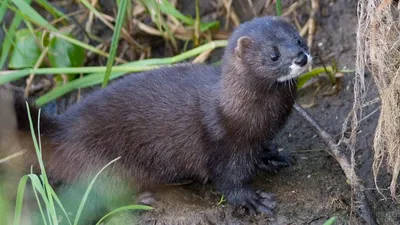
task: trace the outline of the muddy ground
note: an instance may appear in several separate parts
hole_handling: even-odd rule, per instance
[[[244,215],[241,211],[226,205],[218,205],[219,197],[210,186],[191,185],[179,187],[174,187],[157,194],[159,200],[155,206],[155,210],[138,217],[140,224],[270,224],[278,225],[295,224],[322,224],[332,216],[337,216],[338,220],[337,224],[358,224],[351,216],[351,190],[340,167],[330,155],[324,151],[326,147],[312,127],[300,116],[294,111],[285,127],[276,138],[276,142],[284,150],[294,155],[297,161],[294,166],[284,169],[275,175],[269,174],[261,174],[254,181],[254,186],[276,194],[279,204],[275,218],[269,218],[265,216],[252,217]],[[324,61],[330,63],[330,59],[337,59],[340,68],[354,69],[356,50],[357,0],[321,0],[317,21],[318,25],[313,48],[314,61],[315,65],[321,65],[317,52]],[[347,74],[342,81],[340,92],[332,94],[327,79],[320,79],[320,90],[316,92],[316,86],[311,87],[299,93],[299,102],[304,105],[312,116],[317,121],[330,133],[336,137],[340,135],[342,128],[342,124],[352,107],[353,97],[353,85],[352,81],[354,74]],[[359,171],[359,176],[364,179],[364,184],[370,191],[370,201],[380,224],[400,224],[400,213],[399,206],[389,199],[385,200],[381,195],[376,192],[371,171],[371,156],[374,131],[379,111],[363,121],[360,128],[356,155]],[[252,11],[246,7],[246,1],[237,1],[234,5],[236,10],[242,19],[247,20],[253,17]],[[310,13],[310,4],[307,0],[304,5],[297,10],[297,18],[303,25]],[[370,86],[367,100],[371,100],[377,97],[369,75],[367,74]],[[379,106],[375,104],[365,110],[364,117],[374,110]],[[380,180],[381,187],[388,187],[388,180]],[[283,1],[284,8],[296,1]],[[261,15],[267,15],[273,13],[273,9],[264,11]],[[263,1],[253,1],[254,6],[262,5]]]
[[[294,111],[285,127],[276,138],[275,142],[285,151],[290,152],[296,159],[296,165],[283,169],[277,174],[261,174],[255,178],[253,185],[257,187],[276,194],[279,204],[275,218],[271,218],[261,215],[255,217],[244,214],[243,210],[237,209],[223,203],[218,205],[220,197],[211,185],[204,186],[195,184],[179,186],[172,186],[162,191],[156,193],[157,202],[154,210],[142,214],[136,217],[131,214],[125,214],[121,217],[114,219],[115,224],[138,222],[140,224],[270,224],[278,225],[295,224],[322,224],[332,216],[337,216],[338,220],[337,224],[357,224],[356,220],[352,219],[351,210],[351,190],[340,167],[330,155],[324,151],[326,147],[312,127]],[[346,68],[353,69],[356,55],[356,48],[357,0],[320,0],[320,8],[316,18],[318,24],[313,47],[314,65],[322,65],[317,54],[329,65],[331,59],[336,59],[340,68]],[[333,93],[327,79],[322,78],[317,80],[316,84],[299,93],[299,101],[322,126],[335,137],[339,138],[342,128],[342,124],[352,107],[353,97],[353,85],[352,80],[355,74],[349,73],[344,78],[339,86],[339,91]],[[385,199],[376,192],[371,171],[371,159],[373,135],[379,112],[363,120],[360,128],[356,159],[357,159],[359,176],[364,179],[364,184],[370,191],[369,199],[380,224],[400,224],[400,213],[399,206],[389,199]],[[248,20],[254,17],[247,0],[234,0],[233,5],[241,20]],[[310,2],[305,0],[303,5],[296,10],[296,17],[302,25],[306,22],[310,14]],[[194,13],[193,0],[180,0],[180,10],[186,13]],[[201,11],[205,18],[210,10],[206,7],[213,7],[210,1],[204,0],[201,5]],[[73,97],[58,102],[58,111],[62,111],[66,106],[75,101]],[[368,73],[367,78],[370,82],[368,100],[374,99],[377,95],[370,80]],[[262,15],[270,15],[275,13],[273,5],[266,10],[257,11]],[[260,9],[265,0],[252,0],[255,8]],[[364,116],[375,110],[379,106],[375,104],[366,109]],[[380,183],[381,187],[388,187],[388,179],[381,179]],[[285,9],[296,1],[287,0],[283,2]],[[49,105],[47,111],[55,110]],[[384,195],[388,196],[387,191],[383,190]],[[216,53],[216,59],[221,54]]]

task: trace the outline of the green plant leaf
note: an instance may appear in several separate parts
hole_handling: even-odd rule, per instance
[[[53,37],[50,41],[49,46],[49,51],[48,55],[51,66],[56,68],[63,67],[79,67],[83,65],[84,61],[85,53],[83,48],[79,46],[73,44],[63,39],[57,37]]]
[[[55,68],[70,67],[79,67],[83,65],[85,57],[85,53],[84,49],[80,46],[72,44],[72,43],[65,40],[57,37],[52,37],[49,44],[49,49],[48,56],[51,66]],[[67,77],[68,81],[74,80],[77,74],[68,74]],[[54,77],[58,82],[62,82],[64,80],[59,76]]]
[[[10,58],[9,67],[16,69],[32,67],[36,64],[37,61],[40,56],[40,49],[37,44],[35,39],[39,37],[39,33],[36,33],[37,37],[36,37],[27,29],[20,29],[15,35],[15,46]]]

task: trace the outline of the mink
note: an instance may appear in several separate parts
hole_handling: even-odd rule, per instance
[[[269,160],[286,161],[276,150],[264,147],[265,141],[271,141],[284,124],[292,110],[296,94],[296,78],[306,70],[311,61],[310,54],[306,44],[294,27],[284,19],[267,16],[253,19],[240,25],[232,34],[225,49],[221,66],[215,66],[199,64],[181,64],[163,67],[145,72],[127,75],[104,88],[93,92],[78,103],[73,105],[60,115],[54,116],[42,114],[40,122],[41,137],[46,139],[48,144],[42,148],[46,156],[45,165],[49,176],[70,185],[81,183],[87,184],[100,169],[113,159],[121,158],[104,170],[94,190],[96,195],[110,199],[126,199],[126,193],[140,193],[161,185],[192,179],[200,182],[211,181],[229,203],[235,206],[243,206],[251,212],[272,215],[277,205],[272,194],[252,188],[250,184],[252,178],[261,170],[270,170]],[[18,129],[22,132],[28,132],[29,128],[24,105],[16,102],[15,109],[17,116]],[[30,103],[31,114],[37,119],[37,108]]]

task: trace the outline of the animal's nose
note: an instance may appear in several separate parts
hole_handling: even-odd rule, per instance
[[[308,61],[308,57],[307,54],[303,53],[305,52],[300,52],[294,61],[294,63],[300,66],[301,67],[305,66],[306,65]]]

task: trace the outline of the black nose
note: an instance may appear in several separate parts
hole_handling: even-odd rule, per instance
[[[300,66],[301,67],[305,66],[307,64],[308,60],[308,56],[303,52],[299,53],[297,57],[294,61],[294,63]]]

